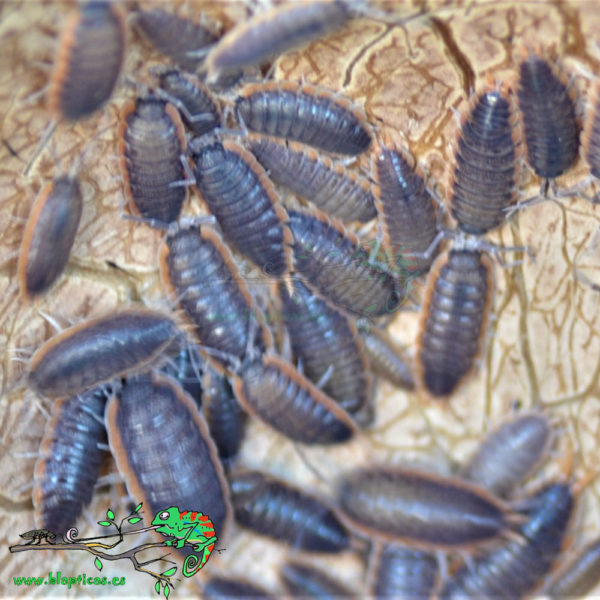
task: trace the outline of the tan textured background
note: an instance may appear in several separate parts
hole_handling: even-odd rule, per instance
[[[10,556],[6,546],[20,539],[16,535],[33,527],[30,491],[24,487],[30,480],[45,418],[34,404],[32,395],[12,386],[24,369],[23,361],[53,332],[41,311],[65,325],[137,300],[152,306],[167,306],[159,285],[156,258],[161,233],[119,219],[122,197],[114,138],[119,107],[135,92],[122,84],[106,109],[76,126],[61,126],[53,141],[54,151],[45,153],[27,178],[21,174],[50,118],[39,93],[46,84],[59,28],[72,3],[28,1],[0,3],[0,135],[19,156],[14,157],[4,142],[0,150],[0,368],[0,596],[25,593],[12,585],[12,576],[44,574],[50,569],[72,574],[92,571],[92,558],[39,553]],[[537,258],[511,270],[495,267],[494,313],[479,370],[452,399],[449,407],[379,384],[376,426],[357,442],[337,450],[309,449],[304,453],[331,481],[342,470],[372,459],[418,463],[443,472],[469,453],[485,430],[510,412],[515,401],[525,408],[539,404],[561,419],[561,433],[551,457],[538,479],[548,478],[554,471],[569,439],[575,451],[577,473],[581,476],[598,468],[597,443],[600,427],[597,380],[600,367],[600,294],[574,278],[575,262],[588,278],[600,284],[598,239],[599,209],[581,198],[535,205],[489,238],[502,244],[528,244]],[[517,47],[555,44],[580,99],[590,83],[585,72],[599,72],[600,13],[597,2],[473,2],[426,3],[427,18],[395,26],[366,19],[354,21],[338,33],[279,59],[275,78],[300,79],[337,89],[364,105],[369,117],[401,143],[407,142],[444,196],[457,124],[453,109],[463,109],[472,84],[480,85],[489,71],[499,80],[514,78]],[[81,225],[66,275],[39,304],[25,305],[19,300],[15,283],[16,257],[25,219],[37,191],[62,168],[67,171],[94,133],[103,130],[85,159],[82,176],[86,201]],[[331,496],[331,485],[319,481],[305,466],[289,442],[258,424],[252,424],[239,463],[253,467],[268,465],[271,472]],[[274,589],[276,565],[284,553],[280,547],[232,527],[221,557],[213,557],[205,570],[244,573]],[[591,484],[583,494],[573,538],[577,544],[599,532],[600,482]],[[135,80],[149,62],[161,61],[134,35],[130,35],[124,75]],[[356,556],[317,559],[358,587],[365,575]],[[109,576],[125,575],[129,583],[118,593],[131,595],[151,593],[150,578],[135,578],[127,564],[113,564],[106,567]],[[244,3],[213,2],[206,12],[227,24],[246,18]],[[391,326],[395,336],[410,347],[416,336],[417,313],[398,314]],[[88,512],[96,521],[108,506],[123,514],[116,490],[103,489]],[[561,188],[583,179],[588,173],[581,160],[558,184]],[[524,170],[524,198],[538,188],[539,182]],[[401,15],[415,13],[415,6],[386,2]],[[180,10],[193,15],[203,4],[187,1]],[[47,595],[48,589],[29,589],[26,595]],[[198,211],[197,199],[191,200],[186,212]],[[186,588],[192,592],[201,579],[198,575]],[[183,582],[174,597],[185,597]],[[62,596],[66,589],[58,586],[51,592]],[[110,269],[108,259],[122,268]]]

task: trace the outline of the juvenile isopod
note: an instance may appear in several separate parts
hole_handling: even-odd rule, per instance
[[[120,392],[109,401],[106,410],[106,423],[110,446],[119,470],[126,482],[130,495],[138,501],[144,503],[145,513],[150,518],[166,507],[177,506],[181,510],[197,510],[208,516],[214,525],[217,537],[222,538],[231,514],[228,485],[214,444],[210,437],[207,425],[193,401],[171,378],[157,375],[144,375],[128,380]]]
[[[186,188],[181,183],[186,178],[181,159],[186,144],[184,128],[179,115],[174,106],[151,94],[127,104],[123,111],[118,135],[121,160],[121,166],[125,188],[133,212],[148,220],[151,224],[166,225],[178,219],[186,194]]]
[[[321,391],[290,364],[277,356],[265,355],[261,359],[257,359],[244,365],[239,375],[235,375],[233,388],[238,400],[249,413],[256,416],[290,439],[306,444],[319,444],[326,445],[343,443],[351,439],[357,432],[357,428],[351,417],[333,400]]]
[[[157,360],[169,348],[181,342],[182,334],[173,320],[160,312],[141,308],[131,308],[109,314],[103,317],[87,321],[67,329],[47,341],[33,356],[29,365],[28,382],[38,393],[51,397],[76,394],[129,373],[142,370]]]
[[[349,473],[344,476],[338,490],[338,501],[340,509],[356,530],[385,542],[400,543],[423,550],[438,549],[467,548],[479,543],[498,538],[509,529],[513,515],[487,491],[458,479],[438,476],[416,470],[397,467],[372,465]]]
[[[331,373],[321,389],[342,406],[345,410],[354,415],[366,408],[371,396],[371,382],[368,373],[368,364],[363,351],[362,343],[349,319],[312,293],[299,279],[294,279],[292,295],[284,283],[279,283],[279,292],[282,304],[281,309],[282,318],[288,332],[294,357],[301,361],[303,373],[314,383],[318,383],[329,369]]]
[[[136,26],[156,49],[170,58],[173,62],[186,71],[195,72],[205,58],[195,51],[206,48],[215,42],[217,37],[211,29],[186,18],[158,9],[137,12],[135,20]]]
[[[419,274],[427,270],[435,257],[432,245],[437,235],[437,212],[434,198],[426,188],[422,175],[413,169],[404,154],[389,144],[377,149],[375,167],[376,176],[379,187],[377,191],[377,209],[380,215],[383,233],[383,246],[391,255],[396,268]]]
[[[315,38],[322,37],[347,22],[351,15],[348,3],[342,0],[306,0],[299,3],[293,3],[279,6],[258,14],[234,27],[216,44],[207,57],[207,66],[210,78],[222,71],[235,71],[247,66],[259,64],[286,51],[302,45]]]
[[[218,576],[212,576],[206,583],[202,590],[202,598],[205,600],[238,600],[248,598],[259,598],[265,600],[274,599],[275,597],[271,595],[264,589],[244,579]]]
[[[68,19],[62,32],[48,94],[49,109],[69,120],[77,120],[88,116],[101,107],[110,97],[117,82],[124,58],[126,39],[126,30],[124,14],[115,3],[96,0],[83,3]]]
[[[81,395],[61,399],[52,406],[52,417],[47,423],[40,449],[40,456],[35,467],[33,494],[33,500],[37,525],[61,536],[76,523],[86,505],[91,501],[94,487],[99,475],[101,466],[108,454],[102,446],[106,446],[106,429],[104,423],[104,412],[106,401],[105,390],[95,389]]]
[[[483,486],[499,496],[507,496],[534,468],[540,461],[549,445],[552,431],[548,418],[541,414],[523,414],[503,424],[486,436],[478,449],[461,470],[461,476]]]
[[[360,590],[350,590],[341,583],[335,580],[320,570],[308,564],[297,561],[287,561],[280,569],[280,576],[284,586],[291,596],[295,598],[316,598],[322,600],[349,599],[347,598],[356,597],[360,594]]]
[[[220,126],[221,122],[221,115],[219,106],[208,90],[198,81],[176,70],[168,70],[159,75],[160,88],[166,93],[168,98],[178,109],[186,126],[197,136],[203,135]]]
[[[369,249],[363,246],[355,235],[345,229],[341,223],[319,211],[304,212],[288,210],[293,239],[294,266],[311,288],[340,309],[357,315],[375,317],[391,313],[397,309],[403,298],[402,284],[385,268],[371,263]]]
[[[196,184],[211,212],[217,220],[228,242],[264,272],[272,277],[280,277],[291,268],[291,234],[287,225],[287,213],[281,205],[277,194],[265,171],[251,154],[239,145],[231,141],[204,143],[191,142],[192,156],[196,163],[195,173]]]
[[[436,583],[438,572],[438,563],[435,555],[405,546],[397,545],[384,545],[378,549],[375,558],[375,567],[373,591],[374,597],[378,599],[388,599],[403,598],[415,600],[425,600],[430,598]]]
[[[449,253],[438,258],[429,275],[425,300],[421,312],[420,332],[417,344],[416,371],[420,385],[435,397],[449,396],[472,368],[476,357],[481,347],[492,297],[492,268],[487,256],[477,251],[452,249]]]
[[[201,345],[228,356],[223,359],[228,364],[233,356],[241,362],[246,357],[247,351],[257,348],[262,351],[271,344],[271,335],[263,323],[261,314],[237,268],[229,251],[217,233],[205,226],[199,229],[182,228],[167,237],[161,248],[160,261],[162,278],[172,297],[176,299],[194,328],[195,333]]]
[[[230,478],[233,507],[236,521],[241,525],[255,532],[286,544],[297,550],[326,553],[337,553],[348,549],[350,545],[350,536],[331,508],[320,499],[273,477],[258,471],[244,471],[233,474]]]
[[[259,84],[250,84],[242,89],[235,103],[235,113],[238,121],[251,131],[301,142],[326,151],[349,155],[356,155],[366,151],[371,143],[371,135],[364,113],[352,107],[349,100],[340,98],[330,91],[292,82],[273,81]]]
[[[463,119],[457,146],[451,185],[451,204],[452,214],[463,231],[470,234],[481,235],[503,223],[506,217],[506,210],[514,200],[516,191],[517,150],[515,120],[507,89],[491,88],[480,93],[472,102],[468,113]]]
[[[376,216],[375,201],[371,183],[366,179],[349,170],[340,162],[335,162],[326,156],[321,156],[317,151],[294,142],[282,142],[273,138],[261,137],[254,135],[249,138],[249,148],[274,181],[287,187],[295,193],[309,201],[327,213],[343,221],[355,221],[368,222]]]
[[[574,506],[574,499],[569,485],[554,483],[545,486],[534,497],[530,498],[524,511],[526,521],[518,530],[518,537],[502,544],[487,553],[478,555],[458,570],[445,584],[437,596],[441,599],[494,598],[510,600],[524,597],[541,584],[543,578],[549,571],[560,553],[565,535]]]
[[[553,179],[565,172],[574,162],[578,154],[579,132],[574,103],[565,84],[556,76],[548,62],[536,53],[530,52],[526,58],[520,63],[519,70],[518,100],[523,122],[528,162],[536,174],[545,179]]]
[[[21,294],[25,300],[42,293],[50,287],[60,275],[68,261],[82,214],[82,198],[78,178],[63,176],[44,186],[33,205],[23,235],[18,264],[18,277]]]

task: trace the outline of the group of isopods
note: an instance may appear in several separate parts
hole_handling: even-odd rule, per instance
[[[364,113],[333,91],[294,82],[248,80],[248,72],[275,56],[343,25],[355,15],[351,3],[341,0],[315,0],[272,7],[219,38],[213,28],[159,9],[133,11],[134,27],[177,66],[152,73],[156,83],[123,109],[119,137],[124,184],[132,219],[166,231],[160,254],[161,279],[179,310],[173,315],[143,307],[130,307],[62,331],[37,350],[28,367],[28,385],[39,395],[55,399],[36,466],[33,499],[39,527],[63,534],[74,525],[92,496],[108,443],[132,499],[143,501],[147,517],[170,505],[208,513],[224,543],[229,519],[301,552],[332,553],[362,546],[349,532],[373,541],[368,592],[378,597],[521,597],[538,588],[560,555],[578,492],[569,480],[554,480],[526,498],[514,498],[514,490],[539,464],[552,439],[553,426],[542,414],[524,414],[496,428],[455,478],[414,470],[378,464],[342,475],[335,506],[262,472],[236,469],[233,462],[243,440],[247,413],[299,444],[339,444],[359,435],[373,420],[372,372],[408,389],[415,387],[434,397],[449,397],[472,369],[484,336],[492,295],[489,251],[502,252],[480,236],[502,224],[516,199],[520,151],[524,146],[529,166],[547,183],[539,194],[569,194],[547,185],[575,162],[579,149],[579,126],[569,88],[539,52],[527,52],[520,65],[517,98],[523,126],[522,142],[511,90],[491,83],[471,101],[457,143],[449,204],[458,229],[444,228],[448,216],[404,149],[393,146],[384,134],[376,136]],[[49,91],[49,105],[63,121],[77,121],[100,109],[118,82],[126,48],[126,19],[118,5],[93,0],[76,8],[63,29]],[[82,201],[77,176],[57,178],[38,195],[25,230],[18,269],[22,295],[27,299],[48,290],[67,263],[81,215]],[[413,279],[428,272],[442,237],[451,238],[451,250],[436,260],[427,283],[414,369],[409,368],[377,322],[400,308]],[[288,594],[315,597],[359,595],[306,563],[295,559],[282,566],[281,577]],[[595,542],[544,587],[552,598],[585,593],[600,575],[600,542]],[[597,100],[586,118],[584,154],[593,176],[600,177],[600,113]],[[247,582],[215,577],[204,585],[205,598],[269,595]],[[272,283],[272,297],[257,296],[239,271],[240,256]],[[370,222],[378,216],[381,233],[370,247],[341,222]],[[188,187],[195,185],[211,216],[181,217]],[[473,558],[446,566],[435,554],[476,548]],[[283,204],[274,182],[310,203]],[[370,169],[360,157],[374,146]]]

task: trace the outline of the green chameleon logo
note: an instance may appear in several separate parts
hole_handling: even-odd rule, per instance
[[[208,516],[200,512],[188,511],[180,511],[178,507],[171,507],[158,513],[152,522],[152,526],[163,525],[155,530],[165,536],[171,536],[175,539],[165,541],[166,545],[181,548],[188,543],[194,545],[194,551],[201,554],[190,554],[184,561],[182,572],[185,577],[191,577],[205,565],[213,550],[217,540],[213,523]]]

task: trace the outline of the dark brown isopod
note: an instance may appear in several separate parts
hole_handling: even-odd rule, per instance
[[[390,599],[402,598],[416,600],[426,600],[431,598],[438,572],[438,564],[435,555],[404,546],[396,545],[385,545],[379,549],[375,558],[375,580],[373,588],[373,596],[378,599]]]
[[[468,250],[450,250],[449,254],[438,258],[429,275],[426,296],[421,312],[420,333],[417,345],[416,368],[419,384],[434,396],[441,397],[450,395],[472,368],[485,334],[488,313],[492,297],[492,270],[490,260],[480,252]]]
[[[69,17],[63,29],[48,92],[48,102],[51,110],[69,120],[77,120],[88,116],[101,107],[110,97],[116,84],[124,58],[125,50],[126,29],[124,15],[115,3],[96,0],[86,2]]]
[[[24,231],[18,264],[18,277],[22,298],[28,299],[45,291],[59,277],[68,261],[82,214],[82,196],[77,178],[59,177],[44,187],[33,205]]]
[[[246,356],[247,351],[256,348],[262,350],[271,345],[271,337],[267,328],[263,325],[260,313],[228,250],[217,233],[206,227],[199,229],[180,229],[167,237],[160,251],[160,264],[163,281],[192,323],[198,340],[201,345],[242,361]],[[248,338],[251,333],[254,337],[250,344]]]
[[[128,103],[123,111],[118,135],[122,170],[126,193],[130,200],[132,211],[153,223],[164,226],[178,219],[186,195],[186,188],[181,183],[186,178],[181,159],[186,143],[183,125],[175,107],[152,95]]]
[[[205,48],[215,42],[218,37],[210,29],[193,21],[159,9],[137,12],[135,23],[137,27],[157,50],[167,56],[182,69],[195,73],[197,67],[205,60],[203,56],[194,55],[195,51]]]
[[[523,414],[514,419],[505,423],[487,435],[476,452],[460,471],[461,476],[483,486],[499,496],[507,496],[533,469],[540,461],[548,447],[551,436],[551,428],[548,418],[541,414]]]
[[[292,440],[307,444],[321,444],[326,445],[346,442],[357,433],[356,425],[348,414],[333,400],[327,396],[302,375],[290,364],[278,357],[265,355],[261,360],[256,360],[245,365],[234,379],[234,391],[238,400],[246,410]]]
[[[558,570],[544,588],[543,595],[550,598],[558,600],[566,598],[584,598],[597,584],[600,579],[600,539],[597,539],[584,547],[571,558],[566,565]]]
[[[102,463],[109,453],[98,445],[106,445],[106,431],[104,423],[104,412],[106,401],[106,396],[103,390],[96,389],[79,396],[64,398],[53,404],[51,420],[47,423],[40,449],[40,456],[35,467],[33,495],[37,526],[50,530],[60,536],[75,524],[85,506],[91,501],[95,483],[98,478]]]
[[[217,220],[228,242],[264,272],[272,277],[280,277],[291,268],[291,234],[287,225],[287,215],[265,171],[251,154],[239,145],[231,141],[196,144],[192,141],[192,155],[196,162],[195,174],[197,186],[210,210]]]
[[[365,351],[371,370],[377,375],[397,386],[409,390],[414,389],[415,385],[411,369],[412,364],[401,348],[399,348],[385,331],[374,327],[369,327],[368,330],[361,331],[361,335]]]
[[[574,499],[568,484],[548,484],[529,500],[529,505],[525,511],[526,521],[518,530],[519,536],[515,539],[505,543],[485,554],[478,555],[468,564],[459,569],[440,590],[438,597],[444,599],[492,598],[510,600],[526,596],[539,585],[560,553],[574,505]]]
[[[596,179],[600,179],[600,82],[597,82],[593,87],[593,92],[590,94],[586,116],[585,128],[582,137],[583,154],[590,168],[590,172]]]
[[[529,164],[538,176],[548,179],[556,178],[567,170],[574,162],[578,154],[579,133],[574,103],[570,96],[566,85],[554,74],[550,65],[545,59],[534,53],[529,53],[528,57],[521,62],[519,69],[519,80],[518,97],[520,110],[523,116],[524,133]]]
[[[404,468],[373,465],[347,474],[339,485],[338,501],[340,508],[357,530],[386,542],[401,543],[424,550],[435,549],[467,548],[500,536],[505,533],[510,524],[511,513],[486,490],[454,478],[448,478]]]
[[[129,380],[120,393],[109,401],[106,411],[106,422],[110,446],[119,470],[126,482],[129,493],[137,501],[144,503],[146,518],[150,521],[159,511],[176,505],[181,510],[199,511],[207,515],[214,524],[217,537],[222,538],[231,514],[228,486],[213,442],[210,437],[207,425],[191,398],[170,377],[145,375]]]
[[[209,91],[199,82],[175,70],[170,70],[159,74],[160,87],[167,94],[169,99],[179,110],[186,126],[197,136],[203,135],[220,126],[221,122],[221,115],[219,107]]]
[[[341,552],[349,548],[350,544],[349,534],[329,506],[319,499],[296,488],[259,471],[246,471],[233,474],[230,478],[233,507],[236,521],[241,525],[255,532],[286,544],[297,550],[314,552],[333,553]]]
[[[222,71],[235,71],[251,65],[258,65],[269,59],[306,43],[315,38],[323,37],[333,30],[342,25],[350,18],[351,14],[348,3],[342,0],[305,0],[301,2],[282,5],[260,13],[231,29],[210,52],[207,58],[207,65],[210,78]]]
[[[432,246],[437,235],[437,212],[434,198],[426,188],[422,176],[411,168],[410,164],[403,154],[392,146],[386,145],[379,149],[376,155],[375,171],[379,188],[377,192],[377,209],[380,215],[383,233],[383,246],[391,255],[396,268],[418,274],[427,271],[435,256]]]
[[[507,90],[490,89],[479,94],[472,103],[468,114],[463,121],[458,141],[451,185],[451,205],[452,213],[460,228],[467,233],[480,235],[502,224],[506,217],[506,210],[514,200],[516,191],[517,148],[515,138],[515,125],[513,113]]]
[[[247,419],[247,415],[242,409],[236,399],[231,386],[227,377],[218,373],[207,364],[203,379],[204,399],[204,414],[208,424],[211,436],[217,447],[220,459],[226,461],[236,456],[244,439]]]
[[[354,415],[366,408],[371,396],[371,382],[368,373],[368,364],[355,328],[347,318],[315,295],[298,279],[294,279],[292,296],[285,284],[279,283],[279,293],[282,301],[281,314],[290,338],[293,355],[302,362],[302,372],[314,383],[318,383],[328,370],[333,370],[322,387],[323,391],[340,404],[345,410]]]
[[[271,179],[287,187],[295,193],[311,202],[324,211],[344,221],[357,221],[366,222],[376,217],[375,203],[371,182],[349,170],[340,162],[334,162],[328,157],[319,155],[317,151],[294,142],[282,142],[278,140],[254,135],[250,137],[249,146],[252,152],[267,171]]]
[[[366,151],[371,143],[371,135],[364,113],[352,108],[349,101],[336,96],[330,91],[296,83],[272,81],[264,83],[247,85],[240,93],[235,103],[235,113],[238,121],[251,131],[298,141],[326,151],[349,155],[356,155]]]
[[[160,312],[139,308],[132,308],[119,311],[100,318],[87,321],[67,329],[49,340],[34,354],[29,365],[28,382],[38,393],[51,397],[76,394],[129,373],[142,370],[162,356],[166,349],[180,341],[182,334],[173,320]]]
[[[280,575],[285,588],[292,597],[297,598],[316,598],[322,600],[336,600],[346,599],[358,596],[361,592],[358,590],[351,590],[313,566],[297,561],[289,561],[284,563],[280,570]]]
[[[401,285],[395,277],[384,268],[370,263],[369,249],[361,245],[357,237],[345,229],[341,223],[319,211],[304,212],[288,211],[293,238],[294,264],[296,269],[314,291],[344,311],[361,316],[375,317],[391,313],[397,309],[403,298]]]
[[[202,590],[202,598],[205,600],[239,600],[247,598],[261,598],[265,600],[274,600],[273,596],[263,589],[254,584],[242,579],[235,579],[228,577],[212,576],[206,583]]]

